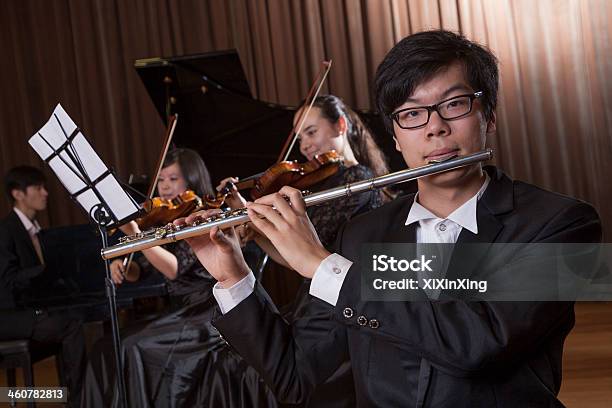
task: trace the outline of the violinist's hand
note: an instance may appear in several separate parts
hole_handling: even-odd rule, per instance
[[[233,183],[230,191],[225,201],[230,207],[232,209],[244,208],[246,201],[242,195],[239,192],[234,184],[238,183],[239,179],[234,177],[228,177],[223,179],[220,183],[216,188],[217,192],[220,192],[226,185],[229,182]]]
[[[233,227],[222,231],[216,226],[207,234],[187,239],[186,240],[198,258],[201,263],[206,269],[220,284],[223,288],[228,288],[236,283],[249,274],[250,270],[243,257],[238,239]],[[186,218],[181,218],[174,221],[174,224],[180,226],[209,217],[220,212],[220,210],[204,210],[192,214]]]
[[[320,263],[330,254],[322,245],[311,222],[306,214],[306,208],[300,191],[294,188],[285,186],[277,193],[262,197],[253,203],[247,203],[247,210],[252,223],[268,238],[291,267],[306,278],[312,278]],[[291,205],[286,201],[285,196],[289,199]]]
[[[111,277],[113,281],[116,285],[120,285],[126,280],[129,282],[134,282],[138,280],[140,276],[140,269],[138,265],[134,262],[128,262],[129,268],[126,272],[126,267],[124,264],[127,259],[115,259],[110,265]]]
[[[113,281],[116,285],[118,285],[122,284],[124,279],[125,279],[125,268],[123,265],[123,260],[121,259],[117,259],[113,261],[112,261],[110,265],[111,277]]]
[[[140,233],[140,229],[138,225],[135,221],[131,221],[127,223],[120,226],[119,228],[124,234],[128,236],[133,235]]]

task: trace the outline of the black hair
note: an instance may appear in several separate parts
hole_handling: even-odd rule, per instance
[[[38,168],[26,165],[21,165],[10,169],[6,174],[4,179],[5,191],[11,204],[14,204],[14,199],[11,192],[14,190],[26,191],[27,187],[34,186],[44,185],[46,181],[45,177],[42,171]]]
[[[347,139],[358,163],[370,168],[376,176],[387,174],[389,170],[383,153],[377,145],[371,133],[356,112],[347,106],[342,99],[334,95],[320,95],[316,99],[312,107],[318,107],[322,113],[323,117],[333,124],[336,124],[341,117],[345,117],[347,128]]]
[[[417,33],[404,38],[389,51],[377,69],[375,80],[375,96],[377,108],[382,116],[387,130],[393,134],[393,124],[390,115],[409,98],[417,86],[428,80],[454,63],[459,62],[463,64],[468,82],[475,91],[483,91],[481,100],[486,121],[492,119],[496,107],[498,88],[498,74],[497,59],[489,49],[468,39],[461,35],[446,30],[431,30]]]
[[[212,187],[211,178],[207,168],[201,156],[194,150],[186,148],[176,148],[169,151],[166,156],[162,167],[164,168],[177,163],[187,183],[187,188],[195,192],[199,197],[203,197],[208,194],[216,194]]]

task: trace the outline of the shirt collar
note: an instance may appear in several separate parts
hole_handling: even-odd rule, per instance
[[[478,234],[478,229],[476,213],[477,202],[481,197],[489,184],[490,180],[489,176],[485,171],[485,181],[477,193],[462,205],[451,213],[447,218],[447,219],[452,221],[475,234]],[[438,219],[438,217],[426,208],[421,205],[417,202],[418,196],[418,191],[415,195],[413,204],[408,215],[405,225],[409,225],[415,222],[430,219]]]
[[[22,211],[15,207],[13,209],[19,218],[27,232],[32,234],[36,234],[41,230],[40,226],[36,220],[33,221],[28,218]]]

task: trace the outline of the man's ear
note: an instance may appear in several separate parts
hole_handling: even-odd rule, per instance
[[[13,189],[12,191],[11,189],[11,195],[14,201],[17,202],[21,201],[23,200],[25,196],[25,192],[21,190],[17,189]]]
[[[496,114],[497,113],[493,112],[491,118],[487,123],[487,127],[486,132],[487,135],[491,135],[496,133]]]
[[[394,135],[393,138],[394,142],[395,140],[395,145],[396,151],[401,152],[401,147],[396,137]]]
[[[341,135],[346,134],[347,130],[347,123],[346,118],[342,115],[341,115],[336,123],[336,129],[338,132],[337,136]]]

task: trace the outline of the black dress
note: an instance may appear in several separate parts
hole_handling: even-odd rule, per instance
[[[166,280],[171,302],[171,313],[153,321],[121,330],[123,361],[129,407],[185,407],[240,406],[228,400],[226,405],[208,403],[212,401],[223,402],[226,398],[225,380],[216,368],[220,359],[232,365],[232,359],[226,357],[227,351],[225,343],[211,324],[212,317],[216,302],[212,295],[212,287],[216,281],[202,266],[191,249],[184,241],[164,246],[178,258],[178,277],[174,280]],[[118,395],[115,382],[112,338],[107,336],[95,344],[91,352],[84,383],[83,407],[109,407],[118,405]],[[247,406],[266,406],[275,399],[252,369],[243,371],[244,375],[238,385],[243,390]],[[143,270],[153,268],[144,257],[137,257],[137,261]]]
[[[322,204],[308,208],[307,213],[313,224],[322,243],[325,248],[332,248],[336,238],[336,236],[342,225],[355,216],[378,207],[382,204],[380,193],[376,191],[370,191],[359,194],[356,194],[349,197],[326,202]],[[336,174],[321,183],[312,189],[314,191],[321,191],[351,183],[368,179],[375,176],[368,167],[361,165],[354,165],[356,166],[346,167],[342,166]]]
[[[272,408],[285,405],[278,404],[268,389],[262,390],[259,376],[231,347],[227,346],[222,351],[215,353],[213,365],[208,369],[200,384],[199,398],[195,407],[217,407],[234,408],[261,407]],[[354,216],[380,206],[382,202],[379,193],[372,191],[308,208],[307,212],[316,230],[323,245],[327,248],[331,248],[342,225]],[[323,407],[328,408],[344,407],[351,408],[355,406],[354,389],[350,365],[347,360],[328,381],[317,388],[305,406],[315,408]],[[365,166],[357,165],[350,167],[341,167],[335,175],[310,190],[318,191],[373,177],[373,173]],[[309,295],[310,280],[304,280],[294,303],[288,306],[283,314],[288,321],[299,315]]]

